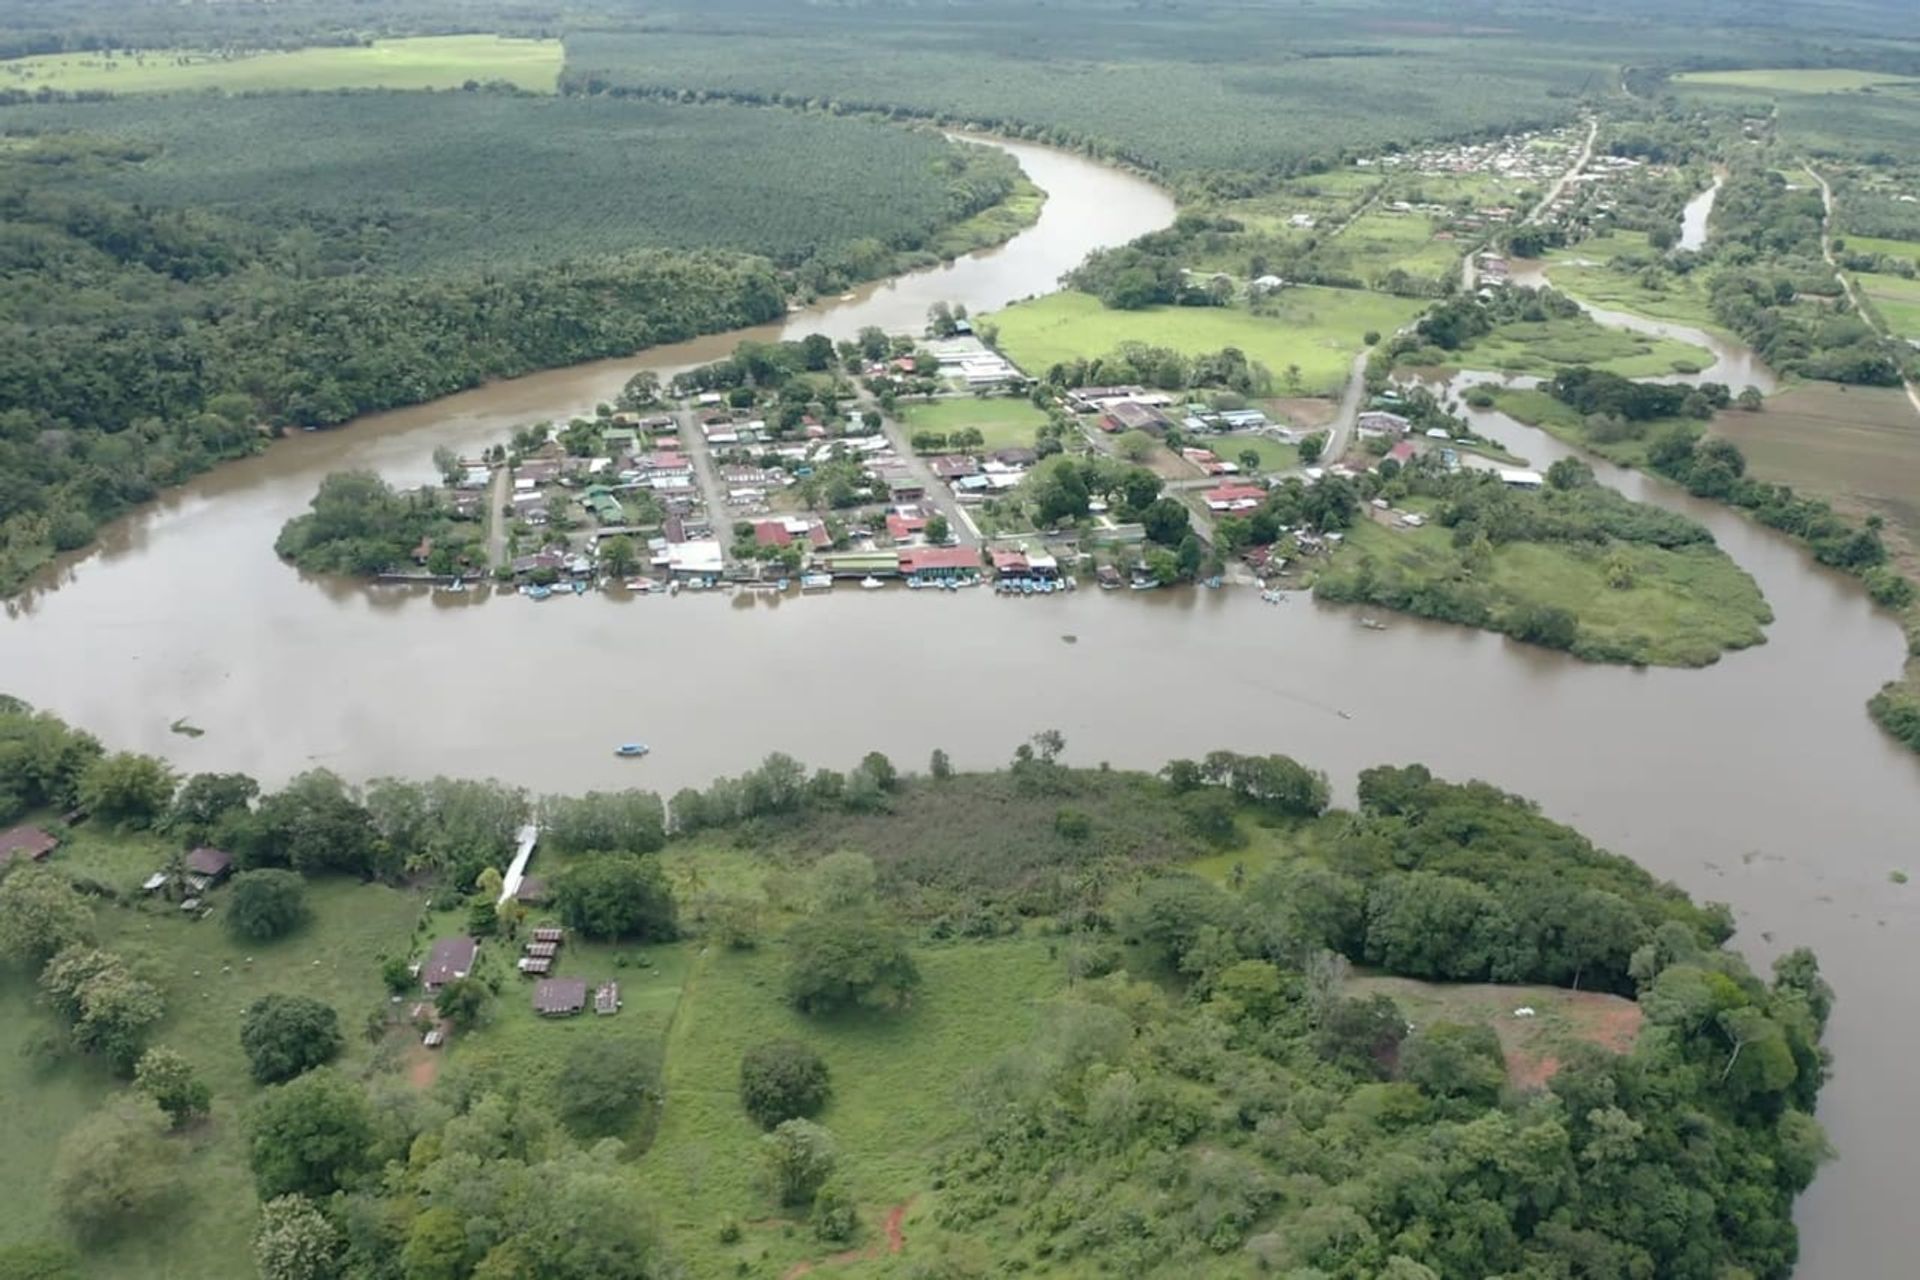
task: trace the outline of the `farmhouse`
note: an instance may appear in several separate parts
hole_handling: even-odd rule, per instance
[[[585,979],[571,978],[546,978],[536,982],[532,998],[532,1006],[537,1015],[544,1017],[570,1016],[580,1013],[586,1007],[587,985]]]
[[[200,893],[223,880],[231,873],[233,862],[232,855],[224,851],[208,847],[197,847],[186,854],[183,862],[188,886],[196,893]]]
[[[436,992],[445,985],[467,977],[472,972],[477,954],[478,941],[471,937],[456,937],[436,940],[420,973],[423,988],[430,993]]]
[[[0,832],[0,866],[4,866],[16,860],[40,861],[45,859],[58,844],[57,838],[35,826],[19,825]]]

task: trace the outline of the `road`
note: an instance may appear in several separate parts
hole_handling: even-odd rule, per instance
[[[694,412],[684,404],[674,415],[706,509],[709,523],[722,550],[723,564],[731,561],[732,519],[726,500],[726,491],[720,483],[710,449]]]
[[[1571,167],[1560,177],[1523,221],[1524,224],[1536,223],[1589,163],[1597,140],[1598,117],[1589,119],[1589,131],[1578,156]]]
[[[1821,236],[1821,245],[1823,256],[1841,285],[1852,308],[1884,341],[1895,342],[1900,341],[1884,329],[1873,315],[1862,306],[1851,279],[1840,265],[1833,247],[1833,228],[1835,213],[1835,201],[1829,182],[1808,163],[1805,170],[1821,188],[1824,212]],[[1920,415],[1920,388],[1912,379],[1903,377],[1902,386],[1916,413]]]
[[[504,513],[510,497],[511,468],[503,462],[492,474],[488,494],[488,562],[491,570],[498,570],[507,564],[506,553],[509,520]]]
[[[947,520],[952,537],[960,546],[979,546],[982,540],[979,530],[962,504],[958,502],[950,486],[935,476],[929,464],[913,450],[903,425],[882,413],[876,397],[862,387],[855,395],[862,415],[870,415],[879,422],[883,431],[915,480],[923,486],[928,498]]]

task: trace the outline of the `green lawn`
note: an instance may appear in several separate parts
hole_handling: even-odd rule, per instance
[[[406,950],[421,906],[415,894],[341,880],[310,884],[314,919],[301,933],[276,944],[240,945],[230,940],[217,916],[192,921],[162,903],[100,911],[101,944],[124,955],[165,993],[168,1011],[153,1040],[186,1054],[213,1090],[213,1115],[207,1125],[177,1139],[181,1151],[175,1170],[187,1202],[178,1219],[193,1228],[137,1233],[115,1246],[88,1252],[85,1274],[105,1280],[190,1280],[235,1274],[236,1260],[248,1258],[256,1208],[242,1127],[245,1108],[261,1091],[251,1080],[238,1038],[240,1015],[250,1002],[270,992],[297,992],[323,999],[338,1010],[348,1043],[342,1065],[352,1073],[368,1067],[376,1052],[361,1033],[368,1012],[385,1006],[376,957]],[[35,1074],[20,1051],[23,1044],[54,1028],[18,977],[0,982],[0,1096],[15,1101],[0,1117],[0,1139],[8,1153],[0,1178],[9,1213],[0,1217],[0,1243],[38,1239],[57,1233],[45,1175],[62,1135],[121,1084],[92,1062],[62,1058],[49,1072]],[[145,865],[145,851],[124,861]]]
[[[1393,332],[1424,310],[1424,302],[1364,291],[1301,286],[1283,291],[1274,300],[1278,315],[1256,317],[1241,307],[1156,307],[1132,311],[1106,309],[1091,295],[1068,291],[1013,305],[995,316],[1003,352],[1028,372],[1040,376],[1054,362],[1108,355],[1124,341],[1139,341],[1194,354],[1235,346],[1273,371],[1277,381],[1289,365],[1298,365],[1306,392],[1333,395],[1343,386],[1366,331]]]
[[[984,437],[986,450],[1035,445],[1036,429],[1047,421],[1047,415],[1026,399],[1007,397],[984,398],[967,396],[942,398],[929,402],[902,404],[899,413],[909,435],[923,431],[951,434],[966,428],[977,428]]]
[[[1496,621],[1518,607],[1537,605],[1564,607],[1579,620],[1579,637],[1571,652],[1588,660],[1642,663],[1665,666],[1702,666],[1716,661],[1725,651],[1760,643],[1771,612],[1754,581],[1720,549],[1707,544],[1668,551],[1647,544],[1616,542],[1604,549],[1563,543],[1511,542],[1494,548],[1491,571],[1477,579]],[[1448,530],[1432,524],[1420,529],[1390,528],[1370,520],[1355,526],[1336,557],[1334,571],[1344,573],[1370,557],[1381,598],[1402,588],[1460,581],[1462,558]],[[1633,569],[1633,586],[1619,590],[1608,585],[1604,566],[1615,553],[1626,555]]]
[[[1855,277],[1857,285],[1864,290],[1872,305],[1895,335],[1904,338],[1920,338],[1920,281],[1890,274],[1862,273]]]
[[[966,1128],[955,1092],[969,1073],[1031,1036],[1042,1019],[1042,1004],[1064,984],[1060,965],[1036,939],[925,948],[916,953],[924,981],[911,1009],[898,1016],[809,1019],[794,1012],[781,997],[782,955],[778,945],[749,953],[707,948],[695,960],[668,1040],[666,1106],[657,1140],[640,1165],[650,1200],[676,1253],[695,1276],[742,1274],[780,1276],[796,1264],[835,1252],[813,1240],[803,1224],[790,1233],[779,1209],[757,1184],[759,1131],[742,1110],[737,1095],[739,1058],[748,1047],[770,1038],[795,1037],[815,1047],[830,1064],[835,1098],[818,1118],[838,1139],[841,1170],[860,1205],[864,1246],[876,1240],[889,1208],[913,1200],[908,1232],[921,1247],[930,1207],[929,1156]],[[744,1224],[744,1237],[734,1246],[720,1243],[719,1227],[729,1219]]]
[[[1816,94],[1860,91],[1881,86],[1904,84],[1920,85],[1920,80],[1885,73],[1835,68],[1757,68],[1725,71],[1686,72],[1672,77],[1677,84],[1751,89],[1785,93]]]
[[[1682,369],[1702,370],[1714,363],[1710,351],[1680,341],[1602,326],[1583,314],[1573,318],[1505,324],[1441,360],[1447,366],[1549,376],[1563,368],[1584,365],[1635,378],[1663,375]]]
[[[1920,241],[1913,241],[1846,235],[1843,242],[1849,251],[1880,254],[1907,258],[1920,265]]]
[[[456,35],[379,40],[368,46],[311,48],[288,52],[212,54],[196,50],[157,50],[140,53],[79,53],[43,55],[0,62],[0,87],[31,90],[106,91],[121,94],[201,91],[326,90],[349,88],[431,89],[457,88],[467,81],[506,80],[525,90],[555,92],[564,56],[560,40],[508,39],[490,35]]]
[[[1287,471],[1298,465],[1298,451],[1296,447],[1263,435],[1248,433],[1228,433],[1223,435],[1198,437],[1194,442],[1195,446],[1209,449],[1224,460],[1238,463],[1242,452],[1252,450],[1260,455],[1259,469],[1263,472]]]

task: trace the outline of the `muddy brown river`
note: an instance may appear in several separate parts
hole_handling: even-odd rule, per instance
[[[99,549],[63,566],[0,618],[0,686],[96,731],[113,746],[164,754],[183,769],[244,769],[270,783],[317,765],[359,780],[385,773],[491,775],[540,789],[697,784],[778,750],[841,768],[876,747],[915,769],[941,746],[962,766],[993,766],[1036,729],[1062,729],[1074,760],[1143,767],[1217,747],[1285,751],[1326,769],[1349,797],[1356,771],[1373,763],[1423,761],[1444,776],[1493,780],[1700,896],[1731,902],[1756,967],[1791,945],[1814,946],[1841,998],[1828,1039],[1838,1063],[1820,1111],[1841,1154],[1801,1202],[1805,1277],[1912,1276],[1920,1235],[1907,1195],[1920,1166],[1920,1094],[1910,1086],[1920,1043],[1920,887],[1891,884],[1890,871],[1915,867],[1920,763],[1873,728],[1861,704],[1902,663],[1902,633],[1848,578],[1820,569],[1788,541],[1663,485],[1591,460],[1607,484],[1701,519],[1762,586],[1777,615],[1765,644],[1697,672],[1596,667],[1475,631],[1396,618],[1384,633],[1361,628],[1352,613],[1302,600],[1267,606],[1249,589],[1002,599],[987,593],[836,592],[828,597],[490,600],[309,581],[276,560],[270,544],[330,469],[363,465],[407,483],[427,478],[436,444],[475,448],[529,419],[568,415],[609,397],[637,367],[674,369],[728,352],[738,334],[504,383],[289,441],[198,481],[113,529]],[[942,297],[982,311],[1048,288],[1087,252],[1166,224],[1173,204],[1154,186],[1075,156],[1010,145],[1051,199],[1039,224],[1004,247],[790,318],[785,333],[913,326]],[[1541,467],[1566,451],[1542,434],[1487,413],[1479,425]],[[640,738],[655,748],[645,761],[614,760],[611,746]],[[183,715],[207,732],[194,740],[167,731]]]

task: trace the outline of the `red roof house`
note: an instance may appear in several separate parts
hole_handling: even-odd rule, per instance
[[[1204,498],[1207,507],[1214,512],[1234,512],[1248,510],[1258,507],[1266,497],[1266,491],[1258,486],[1245,484],[1224,484],[1206,492]]]

